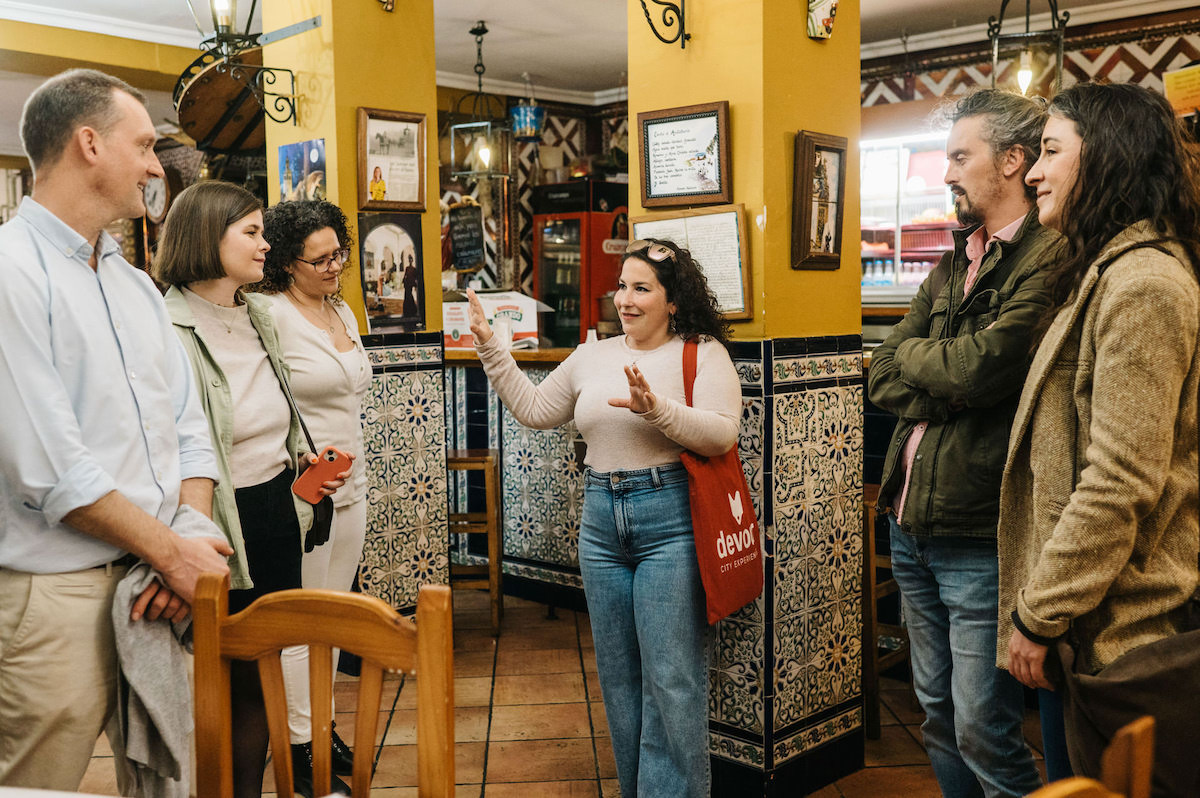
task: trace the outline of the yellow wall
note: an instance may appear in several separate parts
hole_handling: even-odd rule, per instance
[[[437,171],[437,93],[435,85],[433,0],[405,0],[390,14],[377,4],[336,2],[332,0],[265,0],[263,11],[266,32],[318,15],[322,16],[322,27],[264,47],[264,64],[284,66],[295,71],[299,100],[299,125],[267,123],[268,184],[272,203],[279,199],[278,146],[322,137],[326,142],[327,196],[345,211],[357,241],[357,110],[360,106],[426,114],[426,209],[422,218],[426,325],[429,330],[441,330],[439,185]],[[342,291],[365,332],[365,317],[356,247]]]
[[[692,37],[685,48],[662,44],[652,35],[638,0],[628,0],[629,81],[631,214],[640,213],[637,112],[724,100],[729,100],[733,202],[746,205],[755,317],[733,326],[737,338],[785,337],[857,333],[861,330],[859,236],[858,232],[859,26],[857,2],[841,2],[833,39],[822,43],[807,39],[805,5],[795,0],[709,0],[689,5],[687,25]],[[790,267],[791,190],[794,134],[801,129],[848,137],[842,268],[833,272],[793,271]]]
[[[178,47],[16,21],[4,21],[0,28],[0,70],[29,73],[49,76],[70,68],[85,67],[100,69],[128,81],[141,88],[168,91],[172,90],[179,75],[200,54],[198,49]]]

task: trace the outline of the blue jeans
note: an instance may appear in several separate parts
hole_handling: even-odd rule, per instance
[[[602,473],[587,470],[579,546],[579,559],[593,634],[599,676],[622,795],[631,798],[683,797],[708,798],[710,787],[708,743],[708,655],[710,638],[692,531],[686,471],[679,464],[648,469]]]
[[[914,687],[926,717],[922,730],[926,748],[944,797],[1023,796],[1038,788],[1041,781],[1022,734],[1023,689],[1015,679],[995,665],[997,649],[998,560],[995,546],[958,539],[915,537],[904,532],[889,514],[893,574],[899,586],[909,635]]]

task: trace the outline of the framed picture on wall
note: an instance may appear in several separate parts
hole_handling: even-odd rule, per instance
[[[424,114],[359,107],[358,112],[358,190],[359,208],[364,210],[425,211],[425,154],[426,118]]]
[[[365,308],[372,331],[388,327],[411,331],[425,330],[425,293],[424,289],[421,215],[414,213],[359,213],[358,218],[359,260]]]
[[[641,205],[646,208],[679,205],[726,204],[732,202],[732,189],[729,140],[728,101],[710,103],[639,113],[637,118],[640,138],[639,155],[641,171]]]
[[[815,269],[834,270],[840,267],[845,203],[846,138],[800,130],[795,139],[791,264],[793,269]]]

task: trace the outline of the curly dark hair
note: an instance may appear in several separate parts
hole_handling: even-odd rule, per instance
[[[676,305],[676,312],[672,318],[671,331],[686,339],[698,336],[707,336],[728,345],[730,338],[729,324],[719,311],[716,297],[709,287],[705,276],[689,251],[668,240],[648,238],[644,240],[665,246],[674,253],[672,257],[656,262],[647,257],[644,250],[627,253],[622,257],[621,266],[632,257],[650,265],[666,291],[667,301]]]
[[[1062,209],[1062,229],[1065,239],[1061,255],[1048,279],[1053,304],[1038,326],[1038,341],[1059,309],[1069,302],[1092,262],[1114,237],[1136,222],[1150,221],[1164,241],[1180,242],[1200,275],[1200,154],[1164,96],[1136,85],[1084,83],[1060,92],[1050,103],[1049,114],[1072,121],[1082,141],[1077,180]]]
[[[252,290],[268,293],[281,293],[291,286],[293,278],[289,268],[303,251],[305,241],[312,233],[332,227],[342,248],[353,249],[354,243],[349,231],[347,218],[338,205],[325,200],[281,201],[264,212],[264,236],[272,248],[266,253],[263,280],[254,286]],[[339,280],[339,289],[333,298],[340,301],[341,289]]]

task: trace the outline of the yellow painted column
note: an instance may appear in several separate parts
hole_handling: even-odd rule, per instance
[[[651,33],[639,1],[628,0],[629,91],[631,213],[640,213],[639,131],[636,120],[639,112],[724,100],[729,101],[733,202],[746,205],[755,318],[733,325],[737,339],[848,334],[859,333],[861,262],[858,246],[859,27],[858,2],[841,2],[832,39],[819,42],[806,37],[806,5],[799,0],[695,0],[687,5],[687,28],[692,37],[685,48],[660,43]],[[841,268],[834,271],[795,271],[790,268],[794,135],[802,129],[848,138]]]
[[[326,150],[327,198],[342,207],[357,241],[357,108],[364,107],[419,113],[426,115],[426,209],[422,216],[426,328],[441,330],[439,187],[437,169],[437,95],[435,74],[433,0],[407,0],[388,13],[381,4],[327,0],[264,0],[263,27],[268,32],[320,15],[321,27],[263,47],[265,64],[294,70],[298,100],[298,124],[267,122],[266,158],[271,203],[279,201],[278,146],[324,137]],[[350,266],[354,279],[343,280],[343,296],[359,318],[360,330],[366,331],[357,247]]]
[[[732,202],[744,205],[752,277],[753,319],[732,324],[735,340],[730,349],[741,380],[743,410],[739,449],[763,532],[764,593],[760,601],[719,622],[710,673],[710,748],[714,796],[809,794],[862,766],[861,615],[863,409],[859,229],[859,12],[857,0],[840,1],[831,40],[808,39],[806,0],[690,0],[686,5],[687,46],[661,44],[651,31],[640,0],[627,0],[628,22],[631,216],[641,212],[638,113],[719,101],[729,102]],[[834,270],[792,270],[791,265],[795,138],[800,130],[847,138],[840,266]],[[653,20],[660,23],[661,7],[648,3]]]

